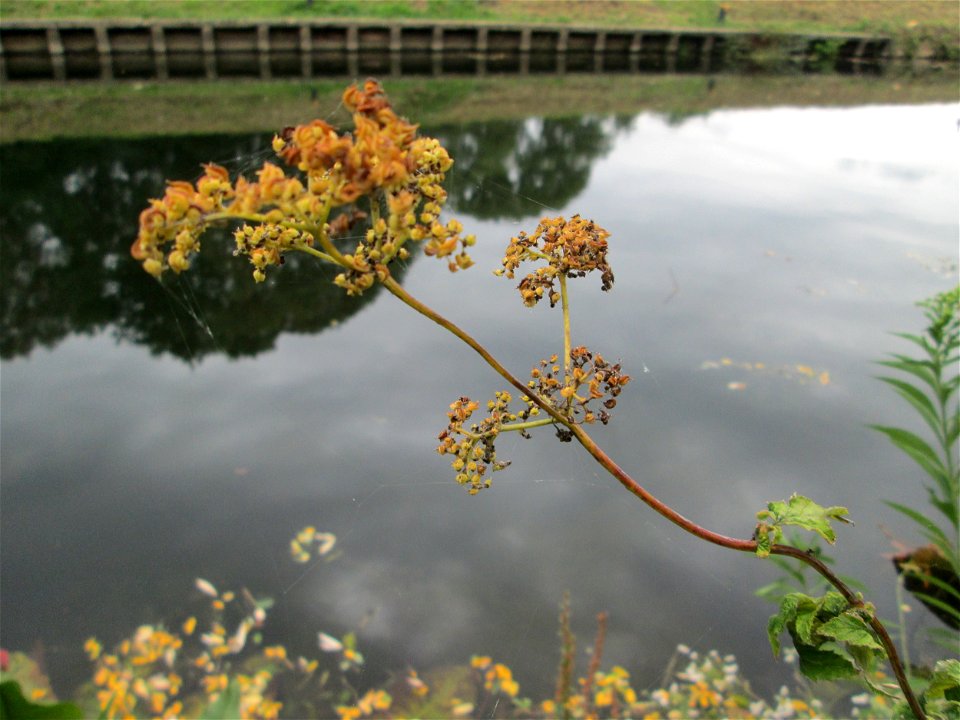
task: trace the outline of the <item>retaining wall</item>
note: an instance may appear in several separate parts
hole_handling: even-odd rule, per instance
[[[892,41],[887,37],[839,34],[803,35],[765,34],[717,30],[652,30],[536,25],[401,21],[379,22],[277,20],[253,22],[147,21],[113,21],[7,22],[0,25],[0,81],[152,79],[254,77],[259,79],[460,74],[480,76],[490,73],[645,72],[711,72],[763,63],[817,71],[881,71],[893,57]]]

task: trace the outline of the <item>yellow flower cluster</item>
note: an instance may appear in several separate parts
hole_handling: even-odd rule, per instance
[[[490,486],[490,479],[485,475],[489,467],[496,472],[509,466],[509,462],[496,460],[495,440],[506,424],[524,421],[539,414],[539,410],[526,395],[521,398],[528,406],[516,414],[508,409],[513,397],[507,391],[499,391],[487,405],[490,415],[478,423],[471,424],[468,431],[463,427],[480,404],[465,397],[460,398],[450,405],[448,427],[440,433],[438,438],[441,442],[437,449],[440,455],[448,454],[456,456],[451,465],[457,473],[456,480],[460,485],[469,485],[468,492],[473,495]],[[523,437],[529,437],[522,430]]]
[[[138,235],[131,248],[131,255],[142,263],[145,270],[157,278],[167,267],[178,273],[189,268],[191,255],[200,250],[199,238],[210,215],[223,209],[224,200],[232,197],[234,193],[226,169],[216,164],[206,164],[204,175],[194,184],[182,181],[169,182],[163,198],[150,200],[150,206],[140,214]],[[168,245],[172,246],[166,255],[165,250]]]
[[[311,560],[311,551],[315,545],[316,556],[321,557],[328,554],[336,544],[336,536],[328,532],[319,532],[312,526],[306,526],[290,541],[290,552],[294,562],[305,563]]]
[[[493,663],[489,656],[474,656],[471,660],[471,666],[482,673],[484,689],[491,694],[504,694],[512,698],[516,698],[519,693],[519,685],[513,677],[511,669],[502,663]]]
[[[122,640],[112,652],[107,653],[95,638],[88,639],[84,648],[90,660],[96,663],[93,680],[101,716],[108,719],[146,716],[165,719],[183,717],[185,707],[196,703],[190,696],[202,695],[207,703],[215,702],[234,681],[239,692],[240,717],[261,720],[271,720],[278,717],[282,704],[266,695],[277,665],[292,668],[283,651],[282,655],[264,653],[264,662],[260,668],[250,667],[250,672],[229,675],[225,657],[239,655],[246,647],[249,634],[262,626],[266,618],[265,609],[248,593],[220,592],[208,581],[198,577],[194,586],[209,602],[212,613],[207,632],[197,633],[197,617],[190,616],[181,624],[182,636],[151,625],[140,626],[130,638]],[[224,614],[229,608],[243,615],[232,634],[227,631]],[[316,669],[302,658],[298,668],[307,675]],[[195,637],[189,650],[185,646],[185,638]],[[238,607],[242,595],[244,607]]]
[[[392,701],[390,694],[383,690],[369,690],[365,695],[360,698],[355,705],[343,706],[337,706],[336,711],[341,720],[355,720],[362,717],[369,717],[378,712],[386,711],[391,707]]]
[[[595,689],[593,701],[595,708],[612,708],[619,704],[624,704],[629,707],[637,702],[637,694],[629,684],[629,672],[620,666],[614,666],[608,673],[598,672],[594,680]]]
[[[232,184],[226,170],[218,165],[205,165],[205,173],[195,184],[179,181],[169,183],[163,198],[152,200],[140,217],[140,230],[130,252],[157,278],[168,268],[178,273],[190,268],[190,257],[200,250],[199,236],[214,222],[244,220],[253,224],[236,231],[237,254],[247,255],[254,266],[254,279],[263,282],[267,266],[282,264],[284,252],[322,245],[321,257],[344,268],[334,281],[350,294],[360,294],[386,275],[390,261],[408,258],[407,242],[422,243],[426,254],[447,259],[451,272],[473,264],[466,250],[476,238],[461,235],[463,228],[455,219],[442,224],[438,218],[447,196],[441,185],[453,161],[436,139],[417,136],[417,127],[397,116],[378,82],[369,80],[361,86],[351,85],[342,96],[345,106],[353,112],[354,132],[342,134],[322,119],[284,131],[273,140],[274,152],[301,177],[288,176],[280,166],[265,162],[254,183],[240,177]],[[368,202],[371,225],[352,254],[340,254],[328,241],[368,214],[353,208],[363,198]],[[332,209],[345,207],[339,217],[331,219]]]
[[[562,217],[542,219],[531,237],[523,232],[511,239],[502,262],[503,268],[495,270],[495,274],[513,279],[520,264],[526,261],[546,261],[546,265],[535,270],[523,278],[518,288],[525,305],[533,307],[546,295],[552,308],[560,299],[560,294],[553,285],[558,277],[583,277],[589,272],[596,270],[601,272],[602,289],[607,292],[612,286],[615,279],[606,259],[608,231],[576,214],[568,221]]]
[[[256,282],[262,282],[266,279],[265,268],[270,265],[283,265],[283,254],[288,251],[313,245],[313,237],[295,228],[284,227],[277,225],[261,225],[254,227],[245,224],[242,228],[235,230],[236,249],[235,254],[246,254],[255,268],[253,275]]]
[[[536,395],[560,409],[566,410],[574,421],[591,424],[598,420],[606,425],[611,417],[607,411],[617,406],[616,398],[632,378],[622,373],[620,363],[610,365],[601,355],[593,353],[582,345],[571,349],[571,369],[565,381],[556,355],[540,361],[539,367],[533,367],[528,386]],[[589,404],[595,400],[602,401],[603,409],[596,411]]]
[[[144,625],[137,629],[132,637],[122,641],[112,653],[103,653],[100,643],[92,637],[85,644],[85,649],[90,659],[98,663],[92,682],[98,688],[96,696],[101,716],[108,718],[132,718],[138,709],[160,718],[176,718],[182,711],[182,702],[176,699],[182,684],[182,677],[173,669],[183,642],[180,638],[160,628]]]

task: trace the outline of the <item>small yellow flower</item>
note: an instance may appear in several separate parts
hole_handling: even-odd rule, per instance
[[[95,661],[99,658],[102,651],[102,646],[94,637],[90,637],[84,644],[84,649],[91,661]]]
[[[354,706],[337,706],[336,711],[341,720],[354,720],[360,717],[361,713],[360,709]]]
[[[192,635],[196,627],[197,621],[196,617],[191,616],[183,623],[182,628],[184,635]]]

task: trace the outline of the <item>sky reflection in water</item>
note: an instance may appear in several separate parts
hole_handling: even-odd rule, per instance
[[[329,320],[310,324],[316,275],[288,267],[281,282],[294,287],[290,321],[256,351],[224,354],[236,329],[273,313],[266,290],[243,286],[244,316],[216,304],[217,288],[200,275],[131,307],[167,328],[167,346],[143,345],[149,333],[109,318],[48,338],[49,348],[7,352],[2,374],[4,647],[28,649],[41,640],[54,678],[73,682],[84,675],[81,642],[92,633],[110,643],[143,622],[178,621],[196,576],[277,599],[267,639],[313,655],[317,630],[338,634],[356,628],[373,670],[465,662],[471,653],[489,653],[514,668],[525,694],[550,695],[555,663],[557,603],[570,589],[576,630],[586,646],[596,611],[610,611],[607,660],[624,664],[643,687],[656,682],[676,643],[734,653],[759,688],[777,688],[790,670],[770,663],[764,630],[771,607],[751,595],[776,575],[773,567],[687,538],[628,496],[580,451],[541,432],[531,441],[505,437],[497,451],[514,466],[494,477],[494,488],[472,498],[455,485],[447,461],[433,453],[448,403],[463,394],[484,400],[503,384],[465,347],[385,294],[343,311],[340,323],[317,333]],[[536,120],[436,130],[460,160],[448,183],[460,218],[479,238],[475,269],[453,276],[431,258],[414,259],[403,280],[408,290],[462,324],[519,374],[560,348],[559,310],[524,309],[511,283],[491,275],[511,234],[533,229],[540,214],[584,214],[609,229],[616,286],[608,296],[592,278],[572,284],[574,341],[621,361],[633,377],[608,427],[594,433],[602,446],[656,495],[711,529],[745,538],[764,503],[800,491],[825,504],[848,505],[858,526],[840,529],[839,571],[864,580],[884,616],[894,612],[894,579],[884,530],[909,543],[917,540],[881,498],[924,507],[919,473],[866,423],[911,424],[913,418],[877,380],[874,359],[905,348],[888,332],[920,330],[922,318],[912,303],[949,287],[957,275],[957,105],[720,111],[669,124],[660,116],[582,120],[563,126]],[[339,535],[337,561],[303,568],[287,557],[287,541],[306,523]],[[108,221],[132,235],[141,199],[134,196],[124,218],[96,219],[111,207],[79,210],[67,244],[94,241]],[[158,194],[163,171],[120,164],[118,170]],[[12,227],[37,236],[48,255],[57,231],[7,219]],[[800,381],[797,364],[829,373],[830,382]],[[83,176],[70,173],[61,184],[69,205]],[[184,319],[181,305],[193,306],[197,320]],[[767,369],[747,371],[737,365],[759,362]],[[928,620],[918,609],[910,628]]]

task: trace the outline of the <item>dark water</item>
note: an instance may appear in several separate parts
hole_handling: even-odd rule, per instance
[[[267,137],[203,137],[0,145],[2,247],[2,645],[12,649],[39,649],[62,695],[89,673],[80,646],[92,634],[111,644],[144,622],[174,623],[195,607],[194,577],[276,599],[266,638],[314,656],[317,630],[341,635],[357,627],[372,681],[407,664],[424,669],[489,653],[514,668],[524,694],[550,695],[555,664],[557,604],[569,589],[581,646],[588,645],[595,613],[610,611],[607,660],[630,668],[637,687],[653,686],[677,643],[734,654],[756,686],[767,691],[789,680],[790,668],[771,663],[764,630],[771,607],[751,594],[777,575],[770,565],[694,541],[646,510],[576,448],[543,432],[530,441],[508,437],[497,450],[514,464],[477,497],[467,497],[434,449],[448,403],[462,395],[485,399],[503,385],[467,348],[384,293],[347,301],[310,261],[293,262],[264,286],[254,286],[245,263],[229,256],[229,242],[208,239],[197,271],[158,286],[127,257],[138,212],[168,178],[195,177],[199,162],[213,159],[249,173],[269,153]],[[922,328],[915,303],[957,281],[957,105],[727,111],[679,120],[650,115],[505,122],[434,129],[458,161],[449,183],[451,207],[478,238],[475,269],[452,276],[432,258],[415,257],[402,277],[405,287],[467,328],[518,374],[561,348],[559,311],[523,308],[511,283],[491,275],[511,234],[534,228],[541,214],[584,214],[609,229],[616,287],[605,295],[594,281],[573,283],[573,339],[621,362],[634,378],[598,442],[655,494],[713,530],[746,538],[763,504],[799,491],[825,504],[847,505],[858,525],[840,530],[838,571],[864,580],[884,616],[895,615],[889,535],[909,543],[919,540],[882,498],[925,508],[919,472],[866,423],[913,425],[913,417],[874,377],[874,359],[906,347],[888,332]],[[290,561],[287,542],[307,523],[338,534],[338,560],[305,568]],[[910,617],[910,633],[920,638],[928,620],[920,607]]]

